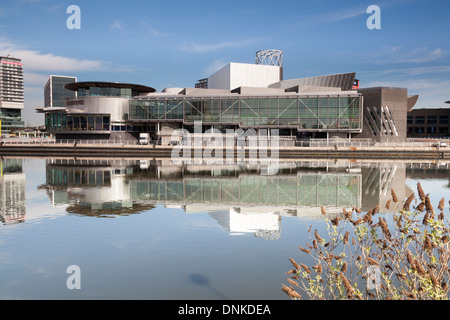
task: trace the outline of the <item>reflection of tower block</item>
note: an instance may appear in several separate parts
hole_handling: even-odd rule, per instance
[[[269,49],[265,50],[261,50],[257,52],[256,53],[256,59],[255,63],[257,64],[264,65],[279,66],[280,68],[280,81],[283,80],[283,52],[280,50]]]
[[[0,220],[6,224],[12,224],[24,221],[26,213],[26,208],[25,191],[26,187],[25,182],[25,174],[21,172],[14,172],[10,173],[5,173],[0,180]]]

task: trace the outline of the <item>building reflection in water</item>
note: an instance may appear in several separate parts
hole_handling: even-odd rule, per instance
[[[322,219],[320,207],[325,206],[328,216],[342,215],[343,208],[350,209],[356,206],[366,212],[380,203],[380,211],[385,213],[384,204],[390,197],[390,191],[393,187],[400,199],[411,192],[405,185],[405,164],[392,162],[363,162],[328,160],[313,160],[280,162],[277,175],[267,175],[268,170],[265,164],[240,163],[225,165],[175,163],[170,160],[125,160],[103,159],[91,160],[53,159],[46,162],[46,185],[47,193],[54,206],[66,206],[66,212],[94,216],[105,216],[137,213],[154,208],[157,205],[163,205],[167,208],[181,208],[187,213],[206,212],[232,234],[252,233],[258,236],[275,239],[281,234],[281,217],[295,217],[309,219]]]
[[[26,217],[26,184],[25,173],[22,172],[22,159],[1,159],[0,166],[0,219],[3,224],[11,224],[24,222]]]

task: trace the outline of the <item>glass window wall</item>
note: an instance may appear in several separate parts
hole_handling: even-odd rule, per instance
[[[45,115],[45,120],[47,131],[52,132],[59,132],[82,131],[110,131],[110,116],[92,115],[71,115],[55,113],[49,113]]]
[[[130,105],[130,120],[148,120],[152,121],[165,120],[182,120],[186,123],[197,121],[219,125],[232,123],[238,124],[242,127],[256,127],[287,126],[310,130],[327,129],[338,130],[361,129],[361,116],[362,101],[361,97],[240,97],[236,98],[222,97],[207,98],[187,98],[175,100],[156,99],[142,100],[131,100]]]

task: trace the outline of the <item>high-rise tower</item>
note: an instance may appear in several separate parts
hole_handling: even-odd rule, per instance
[[[24,125],[23,121],[21,119],[21,112],[24,107],[24,97],[23,74],[23,65],[19,59],[8,56],[0,56],[0,112],[1,128],[3,132],[8,132],[15,129],[23,129]]]

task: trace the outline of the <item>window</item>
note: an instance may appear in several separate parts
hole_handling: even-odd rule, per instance
[[[415,119],[415,123],[418,124],[424,124],[425,122],[425,116],[416,116]]]
[[[413,124],[413,117],[412,116],[408,116],[407,119],[407,124]]]
[[[94,130],[94,116],[88,116],[88,122],[87,127],[88,125],[88,130],[90,131]]]
[[[110,118],[108,116],[104,116],[103,119],[103,131],[110,131]]]
[[[437,122],[437,116],[428,116],[427,119],[427,123],[430,124],[436,124]]]
[[[102,131],[102,117],[100,116],[95,116],[95,131]]]
[[[427,127],[427,133],[429,134],[433,134],[437,132],[436,127]]]
[[[439,119],[439,123],[442,124],[448,124],[449,122],[449,116],[440,116]]]

